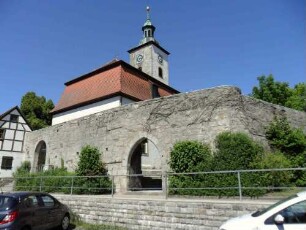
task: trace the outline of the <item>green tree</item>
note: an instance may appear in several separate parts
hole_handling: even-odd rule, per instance
[[[293,89],[292,90],[292,94],[287,100],[285,104],[285,106],[298,110],[305,111],[306,113],[306,83],[300,83],[296,85],[295,85]]]
[[[52,100],[48,100],[43,96],[38,96],[33,92],[27,92],[22,98],[20,108],[22,112],[25,116],[27,120],[34,131],[35,130],[40,129],[48,126],[51,125],[52,117],[50,113],[50,112],[54,107]]]
[[[292,91],[289,86],[290,85],[286,82],[280,82],[274,81],[274,78],[271,74],[267,77],[265,76],[261,76],[256,79],[260,82],[258,88],[257,86],[253,87],[252,94],[250,95],[255,98],[263,100],[271,103],[285,106],[288,99],[288,98],[292,96]]]
[[[264,76],[261,76],[257,78],[259,82],[259,86],[253,87],[251,96],[255,98],[263,100],[271,103],[280,105],[302,111],[306,111],[306,83],[299,83],[294,86],[294,88],[290,88],[288,82],[282,82],[274,81],[273,75],[269,75],[268,77]]]

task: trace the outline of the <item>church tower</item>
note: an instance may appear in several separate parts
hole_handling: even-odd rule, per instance
[[[140,42],[138,46],[129,50],[130,58],[130,63],[131,65],[149,75],[167,85],[169,85],[169,75],[168,58],[169,52],[160,46],[154,36],[155,28],[152,23],[150,17],[150,9],[151,8],[147,7],[147,18],[142,28],[143,33],[143,37]]]

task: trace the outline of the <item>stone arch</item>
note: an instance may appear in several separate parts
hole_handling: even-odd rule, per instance
[[[128,179],[128,190],[134,191],[137,190],[162,190],[162,157],[157,146],[153,140],[148,137],[142,137],[137,140],[131,148],[127,159]]]
[[[41,140],[36,146],[35,150],[34,159],[34,163],[33,165],[34,171],[41,171],[45,168],[46,164],[46,159],[47,147],[45,141]]]

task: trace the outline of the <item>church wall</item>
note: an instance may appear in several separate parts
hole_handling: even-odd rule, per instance
[[[125,105],[136,102],[132,100],[124,97],[121,97],[121,104],[123,105]]]
[[[120,96],[119,96],[103,100],[92,104],[80,107],[53,115],[52,121],[52,125],[54,125],[82,117],[95,113],[105,110],[120,106],[121,104],[120,100]]]
[[[147,138],[154,143],[161,157],[162,170],[169,170],[167,163],[170,151],[175,142],[188,139],[200,141],[214,146],[214,139],[222,131],[240,131],[249,134],[255,139],[267,145],[264,135],[264,129],[273,119],[275,115],[284,115],[296,127],[302,127],[306,133],[306,113],[297,111],[268,103],[241,95],[240,90],[235,87],[225,86],[187,93],[183,93],[162,98],[154,99],[131,104],[112,109],[29,133],[26,136],[26,159],[32,162],[37,144],[42,140],[46,142],[47,148],[46,160],[56,166],[60,166],[62,158],[70,171],[76,168],[80,150],[86,144],[97,146],[103,153],[103,160],[107,165],[110,174],[117,174],[124,175],[128,173],[130,153],[137,142],[143,138]],[[116,181],[116,189],[124,188],[127,182],[123,179]]]

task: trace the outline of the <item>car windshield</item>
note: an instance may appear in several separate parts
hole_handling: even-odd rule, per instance
[[[7,196],[0,196],[0,211],[3,211],[8,210],[15,206],[18,202],[15,198]]]
[[[262,215],[275,207],[283,203],[296,197],[298,196],[296,195],[291,195],[293,196],[289,196],[288,198],[281,200],[278,202],[262,210],[257,211],[252,214],[252,217],[257,217]]]

